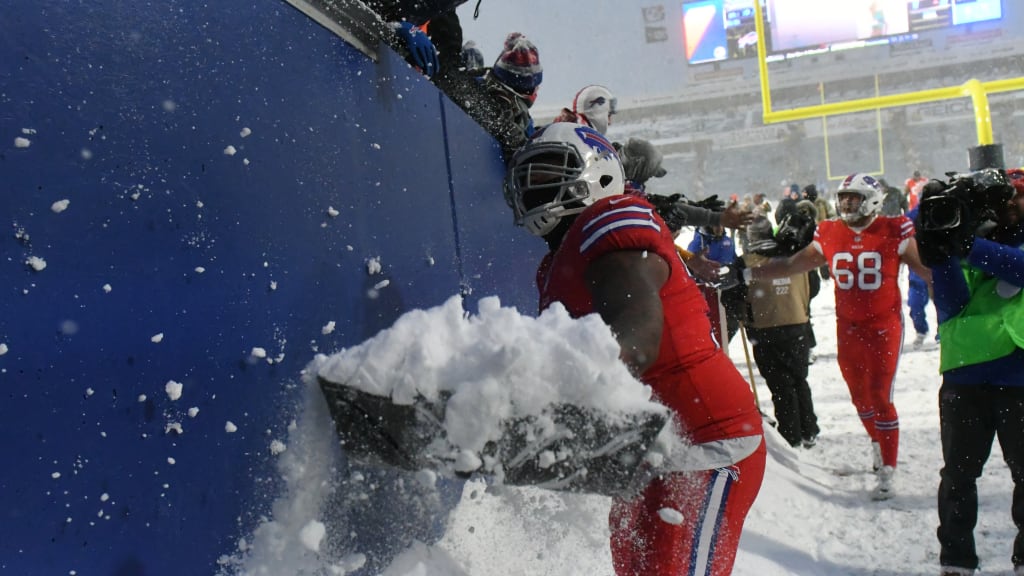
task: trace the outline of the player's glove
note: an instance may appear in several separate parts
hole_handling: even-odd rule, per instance
[[[663,156],[661,152],[657,150],[651,142],[638,138],[629,138],[625,144],[616,147],[620,157],[626,179],[643,186],[650,178],[655,177],[659,178],[665,175],[666,171],[662,166]]]
[[[408,61],[428,77],[432,77],[439,69],[439,63],[437,50],[428,36],[409,22],[396,23],[394,27],[397,36],[404,44],[409,54]]]

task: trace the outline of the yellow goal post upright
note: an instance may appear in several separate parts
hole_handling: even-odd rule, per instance
[[[757,51],[761,97],[763,109],[763,123],[769,124],[854,113],[969,97],[972,101],[977,132],[978,146],[969,149],[969,167],[971,171],[989,167],[1004,168],[1002,146],[994,141],[988,94],[1024,90],[1024,77],[983,82],[976,79],[967,80],[963,85],[880,96],[859,99],[773,111],[768,68],[763,13],[760,0],[753,0],[757,39]]]

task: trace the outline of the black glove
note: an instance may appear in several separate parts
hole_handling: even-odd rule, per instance
[[[719,212],[725,210],[725,202],[719,199],[716,194],[696,202],[691,202],[692,205],[707,209],[712,211]]]
[[[726,272],[720,275],[720,283],[719,288],[723,291],[735,289],[741,286],[747,286],[743,275],[746,268],[745,262],[741,256],[734,260],[732,264],[728,265]]]
[[[658,214],[664,218],[665,214],[669,212],[676,203],[682,199],[682,197],[679,193],[667,196],[659,194],[648,194],[645,198],[649,203],[653,205]]]
[[[673,234],[677,233],[682,227],[686,225],[688,218],[683,208],[680,208],[680,204],[688,204],[688,201],[677,193],[669,196],[650,194],[646,198],[654,207],[656,212],[662,217],[669,229]]]

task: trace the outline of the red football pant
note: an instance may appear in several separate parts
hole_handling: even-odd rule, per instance
[[[883,465],[896,467],[898,454],[899,424],[897,411],[893,403],[894,382],[903,341],[903,325],[902,316],[897,316],[889,323],[874,323],[870,325],[857,325],[839,320],[837,328],[837,359],[843,377],[846,382],[854,405],[865,429],[873,441],[880,444]]]
[[[651,482],[641,495],[629,502],[614,498],[609,517],[611,532],[611,551],[616,576],[727,576],[731,573],[745,518],[759,491],[765,471],[766,450],[764,440],[755,452],[735,465],[714,470],[668,473]]]

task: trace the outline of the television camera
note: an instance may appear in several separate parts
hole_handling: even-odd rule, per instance
[[[948,231],[965,227],[973,234],[983,234],[995,224],[999,212],[1013,196],[1014,190],[1004,170],[987,168],[978,171],[967,173],[947,173],[948,183],[937,181],[929,182],[923,190],[916,225],[919,231]]]

